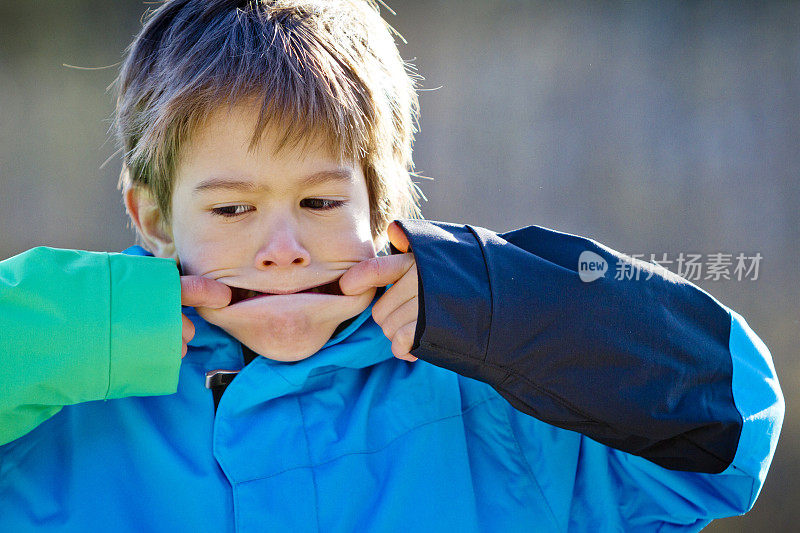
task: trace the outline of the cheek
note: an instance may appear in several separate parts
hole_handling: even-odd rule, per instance
[[[371,220],[368,196],[365,186],[362,194],[358,195],[359,199],[355,209],[353,210],[351,223],[353,228],[353,234],[358,241],[368,257],[374,257],[376,252],[371,229]]]
[[[196,231],[190,232],[178,232],[174,234],[176,250],[183,275],[204,275],[215,270],[229,266],[238,258],[237,253],[241,255],[241,248],[234,245],[235,241],[230,239],[215,239],[206,233]]]
[[[216,261],[212,252],[201,247],[189,243],[182,247],[176,246],[176,248],[183,275],[203,275],[217,268],[218,261]]]
[[[313,256],[323,260],[332,261],[358,261],[376,256],[374,245],[372,241],[368,225],[365,232],[354,220],[342,220],[337,223],[329,223],[318,229],[310,241],[305,241],[311,245],[307,247]]]
[[[368,206],[362,210],[352,213],[349,222],[349,226],[346,233],[342,234],[347,236],[339,241],[344,240],[353,254],[364,259],[376,256],[376,252],[374,242],[372,238]]]

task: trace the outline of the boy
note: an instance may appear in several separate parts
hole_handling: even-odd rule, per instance
[[[409,177],[415,100],[413,84],[374,5],[359,1],[274,1],[172,0],[155,11],[133,44],[120,74],[117,125],[126,153],[121,183],[125,204],[141,242],[119,255],[39,247],[0,263],[0,379],[0,530],[229,531],[450,531],[608,531],[699,530],[715,517],[743,513],[753,505],[769,468],[783,417],[783,401],[768,350],[743,319],[701,290],[662,269],[636,262],[648,274],[637,280],[580,280],[578,259],[587,252],[610,268],[625,257],[590,240],[533,226],[499,235],[480,228],[401,218],[415,215],[415,192]],[[378,256],[389,238],[393,254]]]

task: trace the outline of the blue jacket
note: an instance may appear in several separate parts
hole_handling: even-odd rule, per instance
[[[245,366],[241,343],[188,308],[182,308],[197,328],[177,375],[132,367],[123,386],[115,372],[113,337],[108,389],[89,401],[66,401],[30,431],[0,447],[0,531],[326,531],[698,531],[713,518],[744,513],[754,504],[773,456],[785,409],[769,351],[741,317],[700,289],[658,268],[646,279],[580,281],[578,255],[589,249],[611,265],[626,258],[591,240],[534,226],[499,235],[481,228],[423,221],[403,221],[420,274],[420,314],[411,363],[392,357],[389,342],[371,318],[371,305],[312,357],[295,363],[281,363],[258,357]],[[151,321],[175,307],[174,294],[151,293],[153,312],[126,316],[133,328],[180,330],[179,318],[163,326]],[[222,395],[217,409],[204,381],[209,369],[241,370]],[[112,284],[133,284],[148,294],[148,282],[130,271],[124,276],[111,273]],[[42,294],[31,306],[52,306],[53,316],[68,312],[69,302],[49,302]],[[163,359],[177,359],[176,342],[147,348]],[[4,397],[25,398],[8,374],[3,376]],[[0,267],[0,301],[24,282],[8,283]],[[4,408],[23,415],[28,406],[23,400],[7,400]],[[171,383],[164,391],[136,392],[159,380]],[[123,252],[132,258],[150,254],[136,245]],[[108,264],[123,264],[125,256],[105,253]],[[76,309],[69,319],[79,320],[88,310]],[[31,365],[18,371],[36,373]],[[0,354],[4,361],[19,354]]]

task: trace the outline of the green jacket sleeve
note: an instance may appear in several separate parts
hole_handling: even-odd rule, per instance
[[[126,397],[170,394],[176,392],[181,359],[182,331],[179,273],[175,260],[122,254],[37,247],[0,262],[0,445],[20,437],[60,411],[63,406],[82,402]]]

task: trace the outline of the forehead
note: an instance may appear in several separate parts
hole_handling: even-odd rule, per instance
[[[300,118],[292,124],[283,123],[271,117],[265,121],[260,120],[261,105],[244,102],[229,106],[217,106],[197,117],[188,128],[184,140],[184,149],[180,151],[185,156],[197,156],[199,152],[206,154],[216,154],[221,151],[230,154],[248,152],[255,156],[286,157],[298,158],[311,152],[316,156],[342,160],[352,159],[345,156],[343,148],[333,135],[328,134],[323,127],[304,123]]]
[[[236,177],[238,182],[244,182],[263,175],[299,179],[300,185],[311,186],[321,183],[352,180],[360,165],[352,158],[342,157],[329,137],[318,130],[305,136],[285,142],[287,128],[275,123],[268,123],[256,138],[259,107],[244,105],[218,107],[208,114],[192,128],[181,149],[177,164],[177,179],[185,185],[189,184],[199,191],[234,189],[244,190],[254,188],[244,183],[227,187],[224,182]]]

